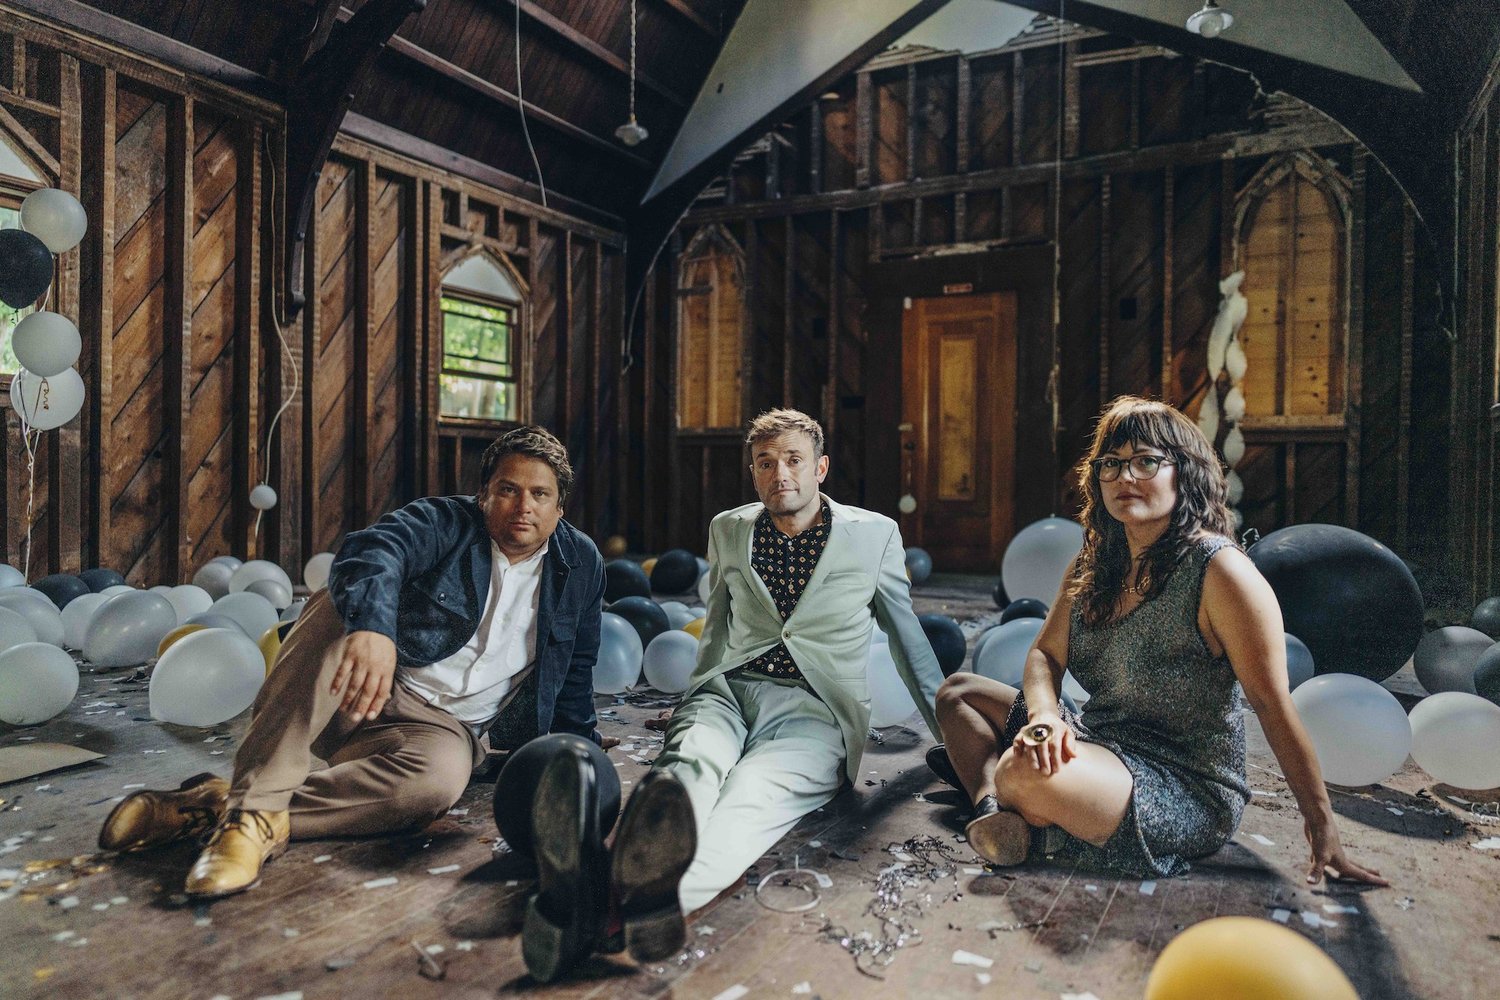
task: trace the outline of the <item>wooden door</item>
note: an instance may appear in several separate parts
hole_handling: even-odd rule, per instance
[[[903,316],[902,485],[917,500],[915,512],[901,516],[905,544],[927,549],[938,572],[995,572],[1013,531],[1013,498],[1015,467],[1016,295],[1012,292],[911,300]]]

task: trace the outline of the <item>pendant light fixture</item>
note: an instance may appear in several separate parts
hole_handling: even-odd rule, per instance
[[[1228,11],[1220,7],[1215,0],[1205,0],[1204,7],[1187,19],[1186,26],[1188,30],[1210,39],[1214,38],[1234,24],[1234,16]]]
[[[634,147],[647,138],[650,133],[636,120],[635,107],[636,59],[637,47],[636,39],[637,33],[636,1],[631,0],[630,9],[630,60],[629,83],[629,120],[615,129],[614,133],[617,139],[629,147]]]

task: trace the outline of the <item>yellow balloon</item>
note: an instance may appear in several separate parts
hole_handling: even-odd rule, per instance
[[[697,638],[701,641],[703,628],[707,618],[696,618],[689,621],[682,626],[681,630],[687,632]]]
[[[1163,950],[1152,969],[1145,988],[1145,1000],[1281,1000],[1360,1000],[1345,974],[1318,946],[1294,931],[1270,921],[1252,917],[1220,917],[1194,924],[1175,938]]]
[[[194,624],[182,624],[173,629],[164,636],[158,646],[157,657],[160,658],[167,650],[171,646],[179,640],[189,634],[209,627],[195,622]]]
[[[602,554],[607,558],[618,558],[624,556],[627,550],[627,543],[625,537],[618,535],[612,535],[602,545]]]
[[[274,665],[285,637],[295,625],[295,621],[281,621],[270,627],[259,640],[258,646],[263,656],[268,676]]]
[[[641,567],[646,576],[649,578],[658,560],[656,557],[651,557],[642,562]]]

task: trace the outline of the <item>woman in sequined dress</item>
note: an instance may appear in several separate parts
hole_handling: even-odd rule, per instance
[[[1231,837],[1248,800],[1241,693],[1254,710],[1303,814],[1310,855],[1306,881],[1316,883],[1324,874],[1384,885],[1379,873],[1351,861],[1344,853],[1316,758],[1289,695],[1281,614],[1273,591],[1232,539],[1224,473],[1210,444],[1193,422],[1165,403],[1122,396],[1102,414],[1088,457],[1078,468],[1086,539],[1026,660],[1022,690],[964,671],[949,678],[938,693],[937,710],[953,769],[976,806],[967,836],[974,851],[997,864],[1017,864],[1035,852],[1084,866],[1150,878],[1183,873],[1190,859],[1214,853]],[[1060,683],[1066,669],[1092,694],[1080,716],[1059,704]]]

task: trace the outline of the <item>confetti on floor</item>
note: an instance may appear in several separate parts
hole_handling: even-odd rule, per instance
[[[979,955],[960,949],[953,952],[952,963],[958,965],[967,965],[987,969],[993,966],[995,960]]]
[[[396,884],[399,880],[394,876],[388,876],[367,881],[363,883],[363,888],[367,890],[385,887]]]

